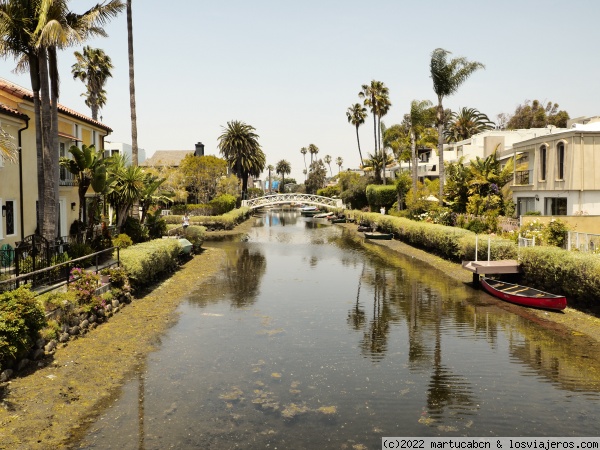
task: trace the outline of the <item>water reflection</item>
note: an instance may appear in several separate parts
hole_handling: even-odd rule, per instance
[[[598,435],[600,428],[595,417],[599,404],[600,354],[588,341],[532,322],[528,316],[505,310],[493,297],[447,278],[426,265],[371,244],[367,253],[361,238],[282,210],[260,217],[247,242],[214,244],[227,252],[229,263],[220,276],[202,285],[181,308],[180,322],[161,341],[161,350],[150,356],[146,371],[124,389],[123,398],[99,420],[82,448],[325,448],[380,448],[382,436],[404,435],[431,436],[532,435]],[[129,391],[139,394],[132,400]]]

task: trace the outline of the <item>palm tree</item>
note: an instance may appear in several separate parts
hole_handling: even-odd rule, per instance
[[[109,177],[108,181],[111,186],[111,191],[108,195],[108,201],[117,209],[117,227],[121,227],[125,221],[131,208],[141,199],[145,190],[146,175],[142,168],[138,166],[128,165],[126,159],[121,155],[117,155],[110,158],[109,167]]]
[[[280,192],[285,192],[285,175],[292,173],[291,172],[291,166],[289,162],[285,160],[281,160],[277,163],[276,168],[276,173],[281,174],[282,178],[282,184],[281,182]]]
[[[444,118],[443,99],[455,93],[458,89],[469,77],[473,73],[477,70],[485,66],[478,62],[470,62],[465,57],[454,58],[448,61],[447,57],[450,52],[441,48],[437,48],[431,53],[430,71],[434,89],[438,100],[437,111],[438,141],[439,165],[439,178],[440,182],[439,193],[440,206],[443,204],[444,182],[444,158],[443,154],[444,134]]]
[[[223,127],[224,131],[219,138],[218,148],[231,167],[234,174],[242,180],[242,199],[246,199],[248,180],[249,176],[259,176],[264,169],[266,162],[265,156],[258,142],[259,137],[255,132],[255,128],[243,122],[237,121],[231,121],[227,123],[227,127]]]
[[[419,135],[422,131],[428,119],[428,112],[433,104],[428,100],[416,101],[418,100],[412,100],[411,105],[410,112],[408,116],[409,131],[410,135],[412,170],[412,185],[413,193],[417,193],[417,181],[418,171],[416,145],[417,140]]]
[[[13,162],[15,161],[18,154],[18,149],[14,142],[14,137],[0,127],[0,160],[3,158]]]
[[[311,166],[313,162],[313,157],[315,157],[315,159],[319,151],[318,146],[317,148],[314,144],[310,144],[308,147],[308,150],[311,156]]]
[[[389,91],[383,82],[374,80],[373,79],[369,85],[362,85],[362,90],[358,93],[359,97],[364,99],[364,105],[370,108],[373,115],[374,123],[374,154],[376,155],[380,149],[380,120],[383,115],[387,114],[391,105],[389,98]],[[376,177],[380,180],[380,174],[376,173]]]
[[[355,126],[356,130],[356,134],[359,154],[361,162],[361,166],[363,163],[363,159],[360,146],[360,143],[358,130],[360,125],[364,124],[365,120],[367,116],[367,109],[359,103],[356,103],[347,109],[346,113],[348,122]]]
[[[138,163],[138,152],[139,154],[137,138],[137,119],[136,104],[135,89],[134,66],[133,32],[132,21],[132,0],[127,0],[126,5],[127,18],[128,50],[129,74],[130,106],[132,145],[132,164],[137,167]]]
[[[267,167],[267,169],[269,172],[268,179],[269,179],[268,183],[269,189],[269,193],[271,193],[272,189],[272,181],[271,174],[275,169],[273,165],[269,164]]]
[[[342,157],[337,157],[336,159],[336,163],[338,166],[338,175],[341,171],[341,167],[342,168],[343,161]]]
[[[92,116],[93,120],[98,120],[98,110],[103,107],[106,102],[106,97],[104,87],[108,78],[112,77],[111,70],[113,67],[110,57],[106,55],[102,49],[92,48],[89,46],[84,46],[83,53],[76,51],[74,54],[77,62],[72,65],[72,72],[73,78],[81,80],[87,86],[87,91],[84,95],[86,105],[91,108]]]
[[[87,223],[86,202],[85,197],[89,187],[91,186],[95,193],[99,193],[103,191],[106,185],[107,177],[107,172],[104,158],[102,158],[101,152],[97,151],[93,145],[89,146],[83,144],[81,149],[74,145],[70,147],[69,152],[73,155],[73,159],[62,157],[60,160],[60,165],[68,170],[71,174],[75,175],[75,179],[78,187],[79,205],[79,218],[83,223]]]
[[[302,154],[304,159],[305,169],[307,168],[306,163],[306,155],[308,151],[306,147],[302,147],[300,150],[301,154]]]
[[[447,142],[457,142],[468,139],[474,135],[494,128],[495,124],[489,119],[487,115],[480,112],[474,108],[463,108],[457,113],[455,112],[451,113],[448,129],[445,131],[445,135]]]
[[[332,159],[330,155],[325,155],[324,157],[324,161],[329,167],[330,171],[330,175],[333,176],[332,174],[331,165],[330,166]]]

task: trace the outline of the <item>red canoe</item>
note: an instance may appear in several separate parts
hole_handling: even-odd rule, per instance
[[[562,310],[566,308],[567,304],[566,297],[549,293],[525,286],[514,284],[492,279],[485,277],[481,277],[480,282],[484,289],[491,294],[503,300],[523,306],[556,310]]]

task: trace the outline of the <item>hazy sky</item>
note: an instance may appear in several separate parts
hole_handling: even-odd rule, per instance
[[[355,129],[347,121],[345,110],[357,101],[361,85],[377,79],[389,86],[392,108],[384,120],[387,126],[401,122],[413,99],[436,101],[429,72],[430,52],[439,47],[487,66],[467,80],[455,95],[446,99],[443,106],[456,110],[462,107],[474,107],[495,120],[498,113],[512,113],[525,99],[556,102],[573,117],[600,114],[600,52],[596,49],[600,40],[600,4],[599,0],[547,1],[382,0],[369,2],[352,0],[254,1],[183,1],[133,0],[135,67],[139,146],[150,156],[157,150],[192,150],[198,140],[206,145],[206,154],[218,155],[217,140],[228,120],[241,120],[256,128],[269,165],[285,158],[292,165],[292,176],[303,182],[304,161],[299,149],[312,143],[320,149],[318,156],[343,157],[343,169],[359,165]],[[106,88],[109,102],[101,113],[103,122],[114,130],[106,140],[131,143],[128,74],[126,17],[124,13],[107,27],[109,37],[90,41],[89,45],[103,49],[112,59],[115,68]],[[62,76],[60,103],[91,116],[81,96],[83,84],[72,79],[73,51],[82,47],[61,51],[59,61]],[[0,76],[30,89],[29,77],[12,73],[14,61],[0,61]],[[373,125],[371,115],[359,130],[363,155],[373,150]],[[98,1],[79,0],[70,2],[70,9],[80,13]]]

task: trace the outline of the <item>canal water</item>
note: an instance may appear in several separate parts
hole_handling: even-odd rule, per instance
[[[380,449],[383,436],[598,436],[600,432],[600,361],[598,348],[583,337],[546,328],[482,292],[450,278],[415,259],[392,253],[324,221],[305,218],[290,210],[274,210],[254,218],[255,226],[243,242],[209,243],[226,250],[229,265],[216,279],[201,285],[180,305],[180,320],[162,338],[157,351],[149,355],[141,371],[124,386],[120,396],[99,418],[76,448],[113,449]]]

